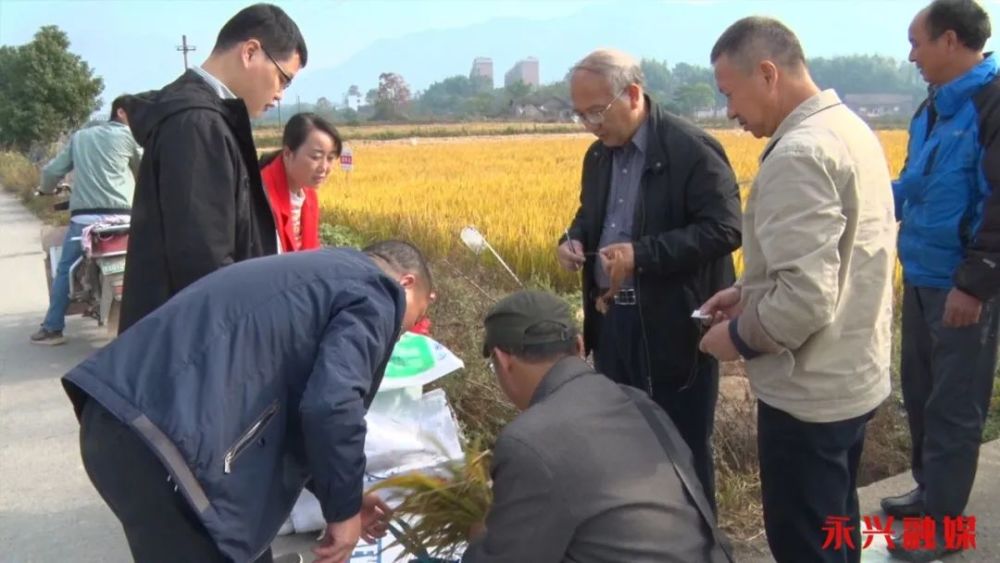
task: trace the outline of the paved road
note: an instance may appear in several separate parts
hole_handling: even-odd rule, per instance
[[[48,302],[39,241],[40,224],[10,195],[0,189],[0,562],[16,563],[70,561],[77,563],[110,563],[130,561],[121,527],[90,485],[79,458],[77,424],[58,377],[107,342],[104,331],[92,320],[71,317],[67,326],[68,343],[57,347],[30,346],[27,336],[37,328]],[[969,513],[977,516],[978,550],[948,560],[977,561],[1000,561],[1000,441],[985,446]],[[861,489],[863,514],[873,514],[882,495],[903,492],[912,486],[908,475],[902,475]],[[275,554],[296,550],[307,554],[312,539],[306,535],[276,540]],[[864,561],[880,561],[874,551],[866,551]],[[747,561],[770,561],[769,557],[742,557]]]
[[[951,555],[941,561],[992,562],[1000,561],[1000,441],[994,441],[984,445],[981,451],[977,476],[967,514],[976,516],[976,529],[977,549]],[[909,472],[874,483],[859,490],[861,515],[880,515],[884,524],[885,518],[879,507],[881,497],[895,495],[911,490],[914,485]],[[873,543],[873,547],[862,551],[862,563],[878,563],[891,561],[885,554],[885,550],[879,550]],[[751,563],[767,563],[774,560],[768,555],[752,555],[748,549],[739,559]],[[902,524],[898,522],[893,526],[898,533],[902,531]],[[758,548],[766,550],[766,542],[762,541]]]
[[[106,331],[92,320],[75,317],[67,318],[67,344],[54,347],[30,345],[27,337],[36,330],[45,313],[48,301],[39,236],[42,225],[11,195],[0,188],[0,563],[44,563],[67,560],[76,563],[111,563],[131,561],[121,526],[90,484],[79,457],[77,421],[59,382],[60,376],[108,342]],[[276,555],[293,550],[307,552],[313,542],[310,536],[281,537],[274,545]]]
[[[0,547],[0,561],[21,563],[60,561],[101,562],[129,561],[128,554],[119,525],[89,483],[79,457],[77,425],[71,407],[58,381],[61,375],[106,342],[103,331],[91,320],[71,316],[66,332],[71,338],[64,346],[50,347],[31,345],[27,339],[43,318],[48,301],[39,237],[41,224],[10,195],[0,190]]]

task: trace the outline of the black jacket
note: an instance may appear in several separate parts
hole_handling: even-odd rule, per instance
[[[127,265],[125,274],[120,331],[125,330],[192,282],[224,266],[246,259],[276,253],[276,239],[274,222],[260,176],[248,113],[242,100],[222,100],[201,77],[189,70],[177,80],[158,91],[143,94],[130,112],[130,125],[136,138],[145,149],[135,192]]]
[[[365,413],[378,388],[399,332],[406,305],[403,288],[361,253],[348,249],[322,249],[244,261],[198,280],[70,372],[62,380],[79,414],[87,395],[136,431],[159,459],[220,550],[234,562],[253,561],[266,549],[286,520],[308,477],[327,522],[342,521],[360,510],[364,471]]]
[[[701,323],[691,318],[691,313],[717,291],[734,284],[734,271],[731,253],[741,245],[741,210],[738,185],[723,148],[717,140],[690,123],[661,109],[647,97],[649,134],[646,158],[636,210],[633,238],[636,266],[635,283],[649,358],[648,370],[654,390],[659,382],[674,385],[693,376],[698,362],[710,359],[697,351],[701,331]],[[572,238],[582,241],[586,252],[597,252],[604,220],[612,170],[612,151],[598,141],[587,150],[583,164],[581,203],[569,231]],[[584,334],[587,351],[596,348],[602,315],[595,308],[594,269],[598,262],[590,255],[584,265]]]

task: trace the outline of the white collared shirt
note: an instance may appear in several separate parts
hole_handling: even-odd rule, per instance
[[[236,99],[237,97],[227,86],[210,73],[200,66],[196,66],[191,69],[202,77],[222,99]]]

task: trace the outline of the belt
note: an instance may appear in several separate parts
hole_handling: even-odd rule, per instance
[[[622,289],[613,295],[613,302],[615,305],[626,306],[636,306],[638,303],[635,289]],[[607,292],[607,289],[597,289],[595,292],[594,299],[599,298]]]

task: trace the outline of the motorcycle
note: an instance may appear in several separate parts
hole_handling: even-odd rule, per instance
[[[113,338],[117,335],[129,233],[129,223],[95,223],[84,230],[80,240],[83,247],[83,255],[70,267],[69,286],[70,304],[65,315],[81,315],[95,319],[99,326],[106,327],[108,335]],[[62,251],[62,246],[68,227],[42,226],[41,243],[45,255],[44,262],[48,287],[50,292]],[[72,190],[68,184],[60,184],[54,195],[68,194]],[[66,210],[69,206],[68,198],[51,206],[56,210]]]

